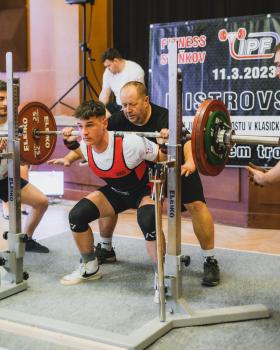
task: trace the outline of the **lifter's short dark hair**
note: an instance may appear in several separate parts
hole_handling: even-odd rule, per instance
[[[105,105],[101,102],[100,101],[96,101],[90,100],[92,101],[87,101],[83,102],[80,106],[77,107],[74,113],[74,117],[81,120],[89,120],[91,116],[92,117],[97,117],[97,118],[101,117],[105,117],[106,113]]]
[[[122,56],[117,49],[113,48],[109,48],[102,54],[101,59],[104,64],[105,60],[109,60],[111,61],[117,58],[117,59],[121,59],[123,58]]]
[[[7,85],[5,81],[1,80],[0,81],[0,91],[7,91]]]

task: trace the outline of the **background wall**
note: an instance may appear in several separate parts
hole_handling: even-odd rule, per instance
[[[15,72],[21,78],[21,101],[39,101],[49,106],[53,104],[56,99],[77,79],[79,70],[79,53],[77,48],[79,40],[79,25],[78,8],[74,6],[69,6],[62,0],[29,0],[27,2],[28,24],[28,72]],[[79,95],[79,91],[75,91],[69,98],[69,102],[78,103]],[[63,108],[59,107],[53,112],[58,113],[63,113]]]
[[[50,107],[79,79],[81,66],[81,51],[80,44],[82,40],[82,6],[75,4],[71,5],[67,4],[65,0],[27,0],[27,35],[28,39],[27,44],[27,56],[28,67],[26,72],[18,71],[14,74],[20,77],[21,81],[21,101],[39,101]],[[112,43],[111,10],[112,8],[110,0],[97,0],[95,4],[92,8],[92,20],[91,25],[92,29],[90,37],[90,5],[86,4],[87,14],[87,39],[89,39],[89,45],[92,49],[92,57],[96,59],[92,64],[100,82],[104,70],[103,65],[100,60],[101,53]],[[63,101],[75,107],[80,103],[80,88],[77,86]],[[60,104],[53,109],[54,115],[72,115],[73,111]],[[88,60],[87,65],[88,76],[90,80],[96,88],[99,94],[100,88],[97,84]],[[0,78],[5,80],[5,74],[0,72]],[[1,58],[5,55],[4,48],[1,52]],[[9,0],[10,3],[19,1],[17,0]],[[0,2],[0,13],[2,12]]]
[[[23,71],[27,71],[27,19],[26,0],[15,0],[11,1],[7,0],[2,0],[0,3],[0,22],[1,26],[0,35],[0,44],[1,52],[5,52],[12,51],[14,54],[14,65],[15,69]],[[6,69],[5,60],[5,55],[0,55],[0,71],[4,73]]]
[[[113,21],[112,16],[113,18],[113,0],[95,0],[94,6],[86,5],[86,9],[87,15],[86,19],[87,29],[87,39],[88,45],[91,50],[92,61],[87,60],[87,75],[94,88],[99,94],[101,90],[103,72],[105,68],[101,60],[102,53],[109,47],[113,47],[113,27],[112,25]],[[80,5],[80,42],[82,42],[82,8]]]

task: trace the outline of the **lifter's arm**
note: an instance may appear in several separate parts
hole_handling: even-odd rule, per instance
[[[68,153],[62,158],[58,158],[52,159],[47,161],[47,164],[62,165],[66,167],[68,167],[74,162],[79,159],[83,159],[83,155],[79,147],[79,149],[73,150]]]

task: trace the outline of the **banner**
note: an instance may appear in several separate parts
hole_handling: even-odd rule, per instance
[[[162,24],[154,24],[150,26],[150,64],[149,89],[151,101],[168,109],[168,41],[177,41],[178,49],[178,68],[182,69],[183,81],[182,112],[184,124],[191,131],[193,118],[198,107],[206,99],[218,99],[223,101],[229,110],[233,127],[238,135],[280,136],[280,81],[275,77],[274,54],[274,46],[280,42],[280,14],[215,19]],[[280,158],[280,147],[273,147],[261,145],[235,145],[232,149],[228,165],[236,166],[245,166],[250,161],[262,166],[274,166]]]

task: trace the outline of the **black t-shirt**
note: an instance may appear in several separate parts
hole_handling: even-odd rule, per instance
[[[114,113],[108,120],[108,130],[117,131],[152,132],[159,131],[164,128],[168,128],[168,110],[164,108],[157,105],[151,103],[151,115],[149,121],[144,125],[139,126],[132,123],[127,119],[122,111]],[[156,142],[156,139],[150,137],[150,140]]]

